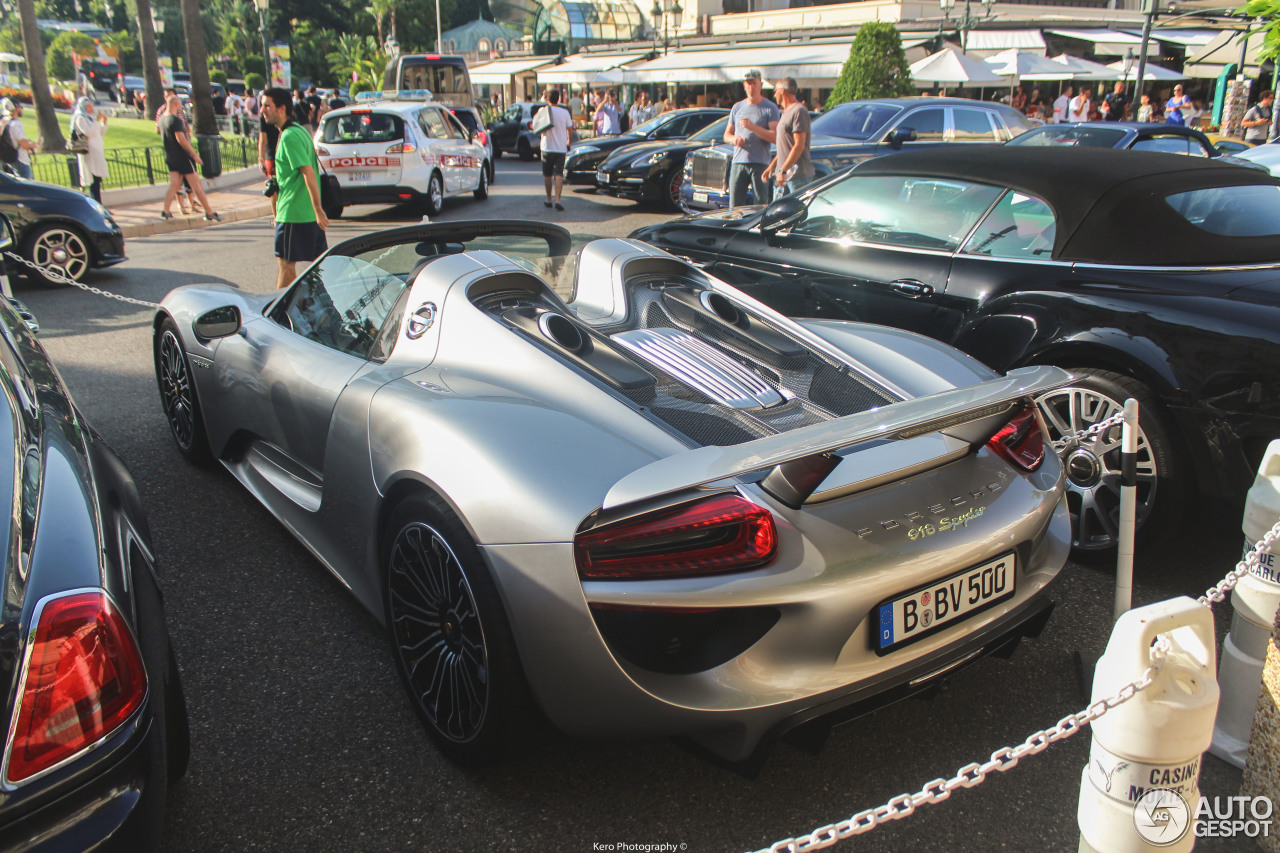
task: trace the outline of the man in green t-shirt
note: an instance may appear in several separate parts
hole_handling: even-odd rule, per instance
[[[317,176],[318,160],[312,141],[305,128],[291,120],[292,100],[288,91],[281,88],[269,88],[263,93],[262,116],[280,130],[274,161],[278,192],[275,215],[275,254],[278,260],[277,289],[286,287],[295,279],[297,262],[312,262],[328,249],[324,231],[329,223],[323,211]]]

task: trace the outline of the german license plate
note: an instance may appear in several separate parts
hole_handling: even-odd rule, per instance
[[[372,172],[368,171],[354,171],[348,173],[349,180],[353,182],[368,182],[372,180]]]
[[[882,604],[877,608],[878,620],[876,651],[882,654],[913,642],[956,622],[967,618],[995,603],[1013,595],[1015,580],[1015,556],[1011,553],[992,561],[937,581]]]
[[[601,183],[605,183],[606,184],[610,182],[610,175],[603,171],[597,171],[596,176],[596,180]]]
[[[695,192],[692,197],[695,202],[699,202],[704,203],[708,201],[708,193]]]

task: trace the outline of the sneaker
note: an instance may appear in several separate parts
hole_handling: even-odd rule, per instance
[[[211,213],[206,213],[203,217],[205,221],[222,221],[222,217],[216,211]]]
[[[557,201],[554,206],[557,211],[564,211],[565,209],[561,203]]]
[[[169,220],[173,218],[173,213],[166,211],[162,211],[160,215],[162,219]]]
[[[548,208],[552,208],[552,202],[550,201],[544,201],[544,206]]]

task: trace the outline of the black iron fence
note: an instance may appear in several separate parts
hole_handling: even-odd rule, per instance
[[[105,153],[109,175],[103,182],[103,189],[109,189],[167,184],[169,177],[162,146],[107,149]],[[80,180],[77,157],[69,154],[32,154],[31,158],[34,180],[80,189]],[[221,160],[221,170],[225,172],[257,165],[257,142],[244,137],[218,137]],[[200,144],[206,144],[208,140],[200,139]]]

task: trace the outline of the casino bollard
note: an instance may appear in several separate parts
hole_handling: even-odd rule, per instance
[[[1280,614],[1278,614],[1268,645],[1262,677],[1263,688],[1260,692],[1241,787],[1241,795],[1256,802],[1264,798],[1274,805],[1280,802]],[[1280,853],[1280,834],[1269,832],[1257,838],[1258,847],[1267,853]]]
[[[1258,565],[1240,580],[1232,594],[1233,616],[1230,631],[1223,645],[1219,679],[1222,697],[1210,752],[1240,769],[1244,767],[1260,691],[1262,671],[1273,622],[1280,607],[1280,555],[1263,554]],[[1280,439],[1269,445],[1247,499],[1242,526],[1245,538],[1245,553],[1268,532],[1280,516]]]
[[[1081,853],[1124,853],[1153,850],[1190,851],[1196,838],[1192,829],[1199,800],[1198,780],[1202,756],[1210,743],[1219,694],[1215,674],[1215,635],[1212,611],[1186,596],[1127,611],[1116,622],[1106,650],[1096,668],[1092,695],[1095,702],[1138,680],[1163,657],[1150,685],[1094,722],[1089,762],[1083,773],[1078,811]]]

